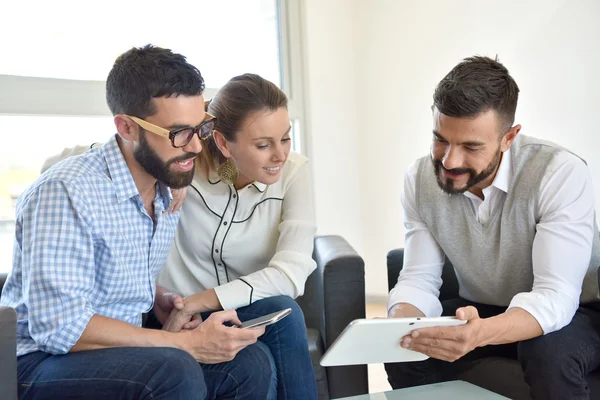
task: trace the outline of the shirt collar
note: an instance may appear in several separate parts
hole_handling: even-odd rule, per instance
[[[512,177],[512,159],[511,150],[509,146],[509,149],[503,153],[501,162],[493,182],[492,185],[506,193],[508,192],[509,184]]]
[[[493,187],[495,187],[503,192],[508,193],[509,183],[512,177],[512,159],[511,152],[510,148],[505,152],[503,154],[497,172],[491,185],[483,189],[482,190],[485,199],[489,194]],[[462,194],[469,198],[481,200],[478,196],[474,194],[469,191],[466,191]]]
[[[117,198],[120,203],[132,198],[137,195],[139,196],[139,192],[118,143],[117,135],[115,135],[101,147],[101,151],[105,158],[109,173],[114,185]],[[159,181],[158,186],[158,193],[162,198],[165,209],[167,209],[172,199],[171,193],[168,187]]]
[[[267,186],[266,184],[259,182],[256,181],[251,185],[255,186],[255,187],[258,191],[262,193],[266,190]]]
[[[209,183],[214,185],[215,184],[219,183],[221,181],[216,170],[211,168],[208,173],[208,179]],[[259,192],[263,193],[266,189],[268,185],[265,184],[257,181],[253,182],[247,186],[254,186]]]

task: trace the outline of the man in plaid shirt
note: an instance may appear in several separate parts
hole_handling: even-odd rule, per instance
[[[164,264],[174,237],[179,215],[168,211],[172,198],[169,188],[183,188],[190,184],[194,174],[196,157],[202,149],[201,141],[211,134],[215,119],[204,111],[204,82],[200,72],[179,54],[149,45],[127,51],[117,59],[107,79],[107,99],[118,133],[102,146],[63,161],[47,171],[20,197],[18,203],[13,267],[3,291],[0,305],[14,307],[18,314],[17,342],[19,397],[28,399],[105,398],[201,399],[208,398],[264,399],[271,383],[271,369],[267,353],[253,345],[265,329],[236,329],[223,323],[240,324],[234,311],[214,313],[196,329],[176,333],[141,328],[142,313],[150,311],[168,313],[182,298],[160,296],[155,300],[156,291],[155,278]]]

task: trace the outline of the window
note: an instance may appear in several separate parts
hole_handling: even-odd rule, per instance
[[[218,88],[233,76],[246,72],[255,72],[280,85],[277,1],[273,0],[182,0],[175,2],[165,2],[161,0],[106,1],[94,3],[59,0],[50,2],[39,0],[31,2],[11,2],[3,6],[3,15],[27,15],[26,30],[22,18],[6,18],[0,26],[0,37],[7,38],[3,43],[3,53],[17,55],[3,58],[0,68],[0,74],[50,78],[104,81],[116,56],[134,46],[142,46],[148,43],[168,48],[185,55],[191,63],[199,68],[206,80],[207,87]],[[37,9],[35,13],[29,12],[33,8]]]
[[[37,178],[44,161],[51,155],[58,154],[67,146],[105,141],[114,130],[112,117],[74,117],[52,116],[0,116],[0,132],[4,133],[5,144],[0,147],[0,273],[5,273],[10,270],[12,262],[12,250],[14,234],[14,220],[16,200],[29,184]]]
[[[11,269],[14,231],[14,206],[18,197],[26,187],[38,177],[41,166],[48,157],[74,145],[105,141],[116,131],[104,99],[104,81],[116,56],[133,46],[142,46],[148,43],[170,48],[186,56],[190,62],[199,68],[207,84],[205,96],[209,98],[231,77],[247,72],[257,73],[279,85],[289,97],[295,151],[303,150],[301,91],[300,46],[290,46],[292,40],[299,40],[300,14],[299,5],[283,0],[183,0],[173,3],[154,0],[106,1],[91,6],[89,2],[35,0],[31,2],[10,2],[2,7],[5,15],[27,15],[28,21],[25,30],[21,18],[7,18],[0,26],[0,40],[5,56],[0,67],[0,127],[5,143],[0,149],[0,274]],[[295,77],[291,77],[292,63],[297,63]],[[27,143],[18,143],[24,137]]]

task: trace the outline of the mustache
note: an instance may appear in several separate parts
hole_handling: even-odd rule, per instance
[[[436,164],[438,164],[443,170],[448,172],[451,174],[461,174],[470,173],[471,171],[471,169],[465,168],[461,168],[449,169],[445,168],[443,164],[440,160],[436,160]]]
[[[201,153],[193,153],[189,152],[182,155],[171,159],[167,162],[167,166],[179,161],[185,161],[194,158],[195,158]]]

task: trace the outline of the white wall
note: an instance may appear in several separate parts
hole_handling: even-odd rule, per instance
[[[588,161],[593,174],[598,207],[600,211],[600,131],[595,117],[600,109],[600,2],[593,0],[562,1],[394,0],[355,0],[330,2],[306,1],[311,17],[306,20],[309,42],[317,42],[320,52],[307,52],[311,90],[308,94],[312,111],[321,117],[313,121],[313,127],[326,129],[313,131],[312,153],[317,177],[326,170],[338,170],[338,179],[345,179],[348,184],[339,184],[334,191],[322,182],[317,187],[318,222],[330,231],[345,234],[346,230],[355,237],[362,231],[361,253],[367,264],[367,291],[371,296],[386,294],[385,254],[391,249],[404,244],[400,195],[405,168],[415,159],[427,153],[431,136],[430,106],[435,85],[462,58],[476,54],[500,57],[517,82],[521,90],[516,122],[523,125],[522,133],[555,141],[573,150]],[[352,199],[351,207],[341,208],[334,198],[356,196],[357,184],[360,188],[360,200]],[[357,165],[347,171],[348,163],[337,164],[347,152],[351,158],[358,153]],[[350,127],[348,116],[356,115],[357,127]],[[348,135],[337,129],[340,121],[350,130]],[[349,83],[342,95],[331,90]],[[358,168],[359,177],[356,181],[354,174]]]
[[[358,108],[356,88],[355,58],[353,9],[347,0],[306,0],[304,4],[306,73],[307,81],[307,124],[310,135],[308,145],[313,176],[316,213],[320,234],[340,234],[360,253],[364,253],[361,222],[361,194],[359,190],[360,171],[358,162],[359,144],[357,139],[358,131],[356,123]]]

